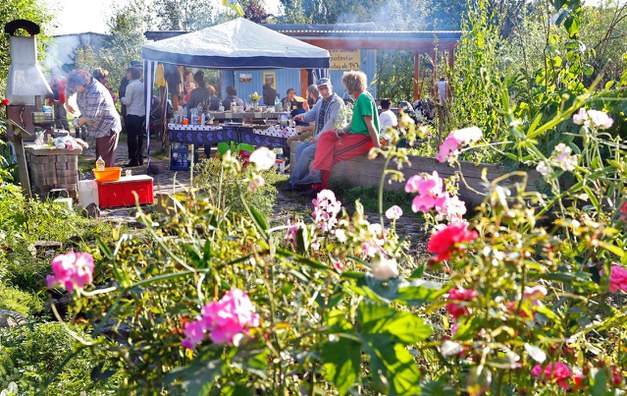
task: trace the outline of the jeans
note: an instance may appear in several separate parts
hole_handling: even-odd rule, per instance
[[[292,174],[290,178],[290,184],[293,184],[304,177],[309,174],[309,167],[315,156],[317,142],[304,142],[297,146],[295,150],[295,164],[293,164],[294,168]]]

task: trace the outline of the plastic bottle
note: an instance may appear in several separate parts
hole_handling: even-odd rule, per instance
[[[105,169],[105,161],[101,158],[103,157],[99,156],[96,162],[96,170],[99,171],[104,171]]]
[[[279,96],[277,96],[274,103],[275,107],[275,111],[277,112],[281,112],[282,110],[282,104],[279,98]]]

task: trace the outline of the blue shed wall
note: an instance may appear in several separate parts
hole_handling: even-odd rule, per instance
[[[281,99],[286,96],[286,92],[288,88],[294,88],[299,96],[300,94],[300,69],[274,69],[270,70],[221,70],[223,84],[221,95],[222,99],[226,96],[225,89],[227,85],[235,85],[239,95],[245,102],[250,103],[249,95],[256,91],[260,95],[262,94],[263,78],[263,72],[274,72],[276,76],[276,87],[278,95]],[[376,86],[373,82],[376,71],[376,50],[361,50],[361,70],[367,75],[370,93],[376,98]],[[341,80],[344,71],[338,70],[333,70],[330,73],[333,86],[336,93],[341,96],[346,92]],[[239,78],[240,74],[251,74],[253,79],[249,82],[240,82]]]

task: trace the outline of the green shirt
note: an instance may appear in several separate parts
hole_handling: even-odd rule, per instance
[[[349,133],[356,134],[363,134],[369,136],[370,134],[363,118],[365,116],[371,116],[374,124],[374,128],[378,135],[379,132],[379,124],[377,107],[374,99],[368,91],[363,91],[358,97],[354,105],[351,123],[351,129]]]

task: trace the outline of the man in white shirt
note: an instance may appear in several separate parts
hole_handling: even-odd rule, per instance
[[[389,99],[382,99],[380,104],[382,111],[379,116],[380,131],[383,137],[385,135],[388,127],[396,128],[398,124],[397,116],[390,110],[391,102]]]
[[[145,117],[144,86],[140,79],[142,71],[138,68],[130,67],[127,71],[127,75],[129,82],[126,88],[124,97],[121,98],[121,102],[126,106],[126,112],[125,123],[128,136],[128,146],[129,162],[127,166],[131,167],[138,166],[143,164],[143,158],[142,154],[143,146],[143,124]]]

